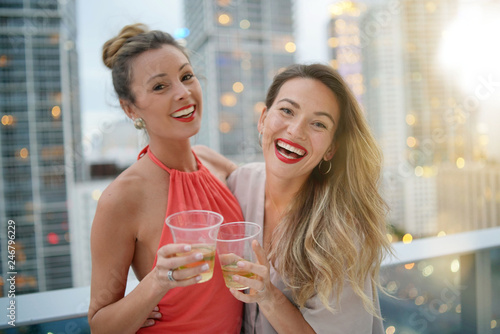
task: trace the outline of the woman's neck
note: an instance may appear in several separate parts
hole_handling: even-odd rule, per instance
[[[287,208],[300,187],[300,184],[294,183],[293,180],[285,180],[282,178],[278,178],[269,173],[266,173],[265,196],[264,228],[263,238],[264,248],[268,253],[272,248],[271,244],[273,240],[274,231],[280,223]]]
[[[177,140],[173,141],[162,140],[164,141],[150,139],[149,147],[152,152],[163,164],[169,168],[185,172],[192,172],[198,170],[197,162],[192,152],[189,139],[181,141]]]
[[[265,194],[266,196],[266,209],[271,209],[280,217],[289,205],[293,198],[300,188],[302,184],[297,182],[293,182],[293,180],[287,180],[280,178],[275,177],[271,174],[267,173],[266,176]]]

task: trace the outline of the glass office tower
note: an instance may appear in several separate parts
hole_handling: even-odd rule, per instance
[[[293,35],[293,0],[275,0],[271,1],[249,0],[240,1],[224,0],[211,1],[191,0],[184,2],[185,23],[191,34],[187,38],[187,48],[192,51],[192,61],[198,74],[200,73],[204,96],[203,121],[202,129],[196,139],[196,143],[207,145],[238,162],[255,161],[261,153],[258,141],[257,122],[263,108],[266,91],[273,77],[278,71],[294,62],[295,45]]]
[[[0,0],[0,136],[1,149],[0,158],[0,245],[1,249],[0,268],[2,278],[9,272],[16,272],[16,294],[72,287],[72,274],[70,252],[70,220],[71,192],[75,181],[81,179],[83,174],[77,68],[75,0]],[[7,257],[7,226],[10,221],[15,222],[15,267]],[[5,281],[1,280],[0,296],[5,295],[8,287]]]

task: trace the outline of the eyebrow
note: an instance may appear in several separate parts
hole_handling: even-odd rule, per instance
[[[331,120],[334,125],[336,125],[336,123],[332,116],[328,113],[323,111],[317,111],[313,113],[318,116],[323,116],[327,117]],[[292,100],[287,98],[284,98],[278,101],[279,102],[286,102],[290,103],[293,107],[300,109],[300,105],[296,102]]]
[[[329,118],[335,126],[336,124],[333,118],[329,113],[320,111],[318,111],[313,113],[318,116],[325,116]]]
[[[300,105],[294,101],[290,99],[286,98],[284,98],[280,100],[277,102],[282,102],[284,101],[289,103],[296,108],[300,109]]]
[[[164,77],[169,76],[165,73],[160,73],[158,74],[157,74],[149,78],[146,83],[148,83],[152,81],[157,78],[162,77]]]
[[[153,80],[160,77],[165,77],[169,75],[165,73],[159,73],[151,77],[147,80],[147,84],[148,83]],[[182,64],[179,69],[179,72],[183,70],[185,66],[189,65],[191,64],[187,62],[187,63]]]

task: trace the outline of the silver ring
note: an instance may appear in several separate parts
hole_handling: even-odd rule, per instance
[[[171,268],[167,273],[167,277],[169,281],[174,282],[176,282],[176,280],[177,279],[173,278],[173,271]]]

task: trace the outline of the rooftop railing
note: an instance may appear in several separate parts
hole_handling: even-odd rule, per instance
[[[390,298],[381,293],[381,307],[387,334],[398,332],[418,333],[429,332],[427,329],[453,325],[453,330],[445,333],[492,333],[500,330],[500,297],[494,282],[498,282],[499,268],[495,261],[500,260],[500,227],[439,237],[417,239],[407,244],[400,242],[393,244],[395,257],[389,257],[382,263],[381,280]],[[90,287],[85,287],[66,289],[0,298],[0,333],[18,333],[23,328],[36,327],[38,332],[88,333],[89,329],[86,317],[90,299]],[[127,283],[127,294],[139,283],[134,280]],[[439,275],[439,269],[444,267],[448,268]]]

